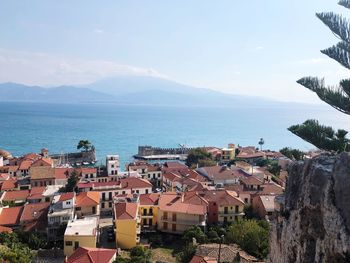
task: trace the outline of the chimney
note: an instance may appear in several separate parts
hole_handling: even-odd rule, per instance
[[[181,196],[181,201],[183,204],[184,200],[184,193],[182,193]]]

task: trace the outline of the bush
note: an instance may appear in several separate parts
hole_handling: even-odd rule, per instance
[[[187,243],[192,243],[193,239],[194,237],[198,243],[204,243],[206,240],[206,236],[202,230],[197,226],[194,226],[184,231],[182,239]]]
[[[192,244],[187,244],[180,253],[178,253],[176,257],[177,261],[178,262],[182,263],[186,263],[190,262],[190,261],[195,254],[196,250],[196,246],[195,246]]]
[[[260,220],[241,220],[236,222],[227,229],[226,242],[231,243],[237,243],[242,249],[251,254],[261,259],[265,258],[268,254],[269,238],[269,226],[267,222]]]

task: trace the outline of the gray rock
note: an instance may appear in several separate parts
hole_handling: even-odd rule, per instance
[[[312,262],[350,262],[350,156],[347,152],[338,155],[324,154],[313,159],[302,162],[296,162],[291,166],[285,192],[285,209],[276,222],[274,222],[271,229],[269,261],[275,263],[303,262],[307,263]]]

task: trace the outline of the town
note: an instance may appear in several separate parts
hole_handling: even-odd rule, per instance
[[[81,152],[62,154],[50,154],[48,149],[41,149],[40,153],[29,153],[19,157],[13,157],[8,151],[0,150],[0,236],[3,243],[6,236],[15,233],[34,233],[48,242],[40,248],[35,256],[45,262],[45,257],[61,260],[51,262],[79,262],[84,257],[89,262],[151,262],[147,259],[153,253],[152,262],[174,262],[175,255],[155,255],[158,248],[165,244],[169,247],[181,245],[176,258],[178,262],[263,262],[267,255],[258,244],[247,246],[230,232],[229,228],[249,220],[258,219],[259,226],[265,226],[265,232],[268,236],[268,225],[277,222],[283,208],[283,192],[288,175],[287,170],[289,164],[295,160],[294,155],[251,147],[243,147],[229,144],[227,148],[209,147],[195,148],[179,152],[185,161],[173,160],[136,160],[121,167],[118,154],[106,155],[105,165],[96,166],[95,148],[87,140],[78,143]],[[145,261],[136,261],[141,256]],[[268,239],[264,249],[268,248]],[[56,251],[54,255],[49,251]]]

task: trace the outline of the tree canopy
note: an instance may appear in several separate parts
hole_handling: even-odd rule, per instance
[[[290,126],[288,130],[308,142],[323,150],[338,152],[345,151],[350,151],[350,145],[349,141],[346,137],[348,132],[342,129],[336,131],[331,127],[319,124],[317,120],[310,119],[306,121],[302,124]],[[332,33],[341,41],[331,47],[320,51],[322,53],[333,59],[346,68],[350,70],[350,21],[342,16],[331,12],[316,13],[316,15],[332,32]],[[335,86],[326,85],[323,78],[311,77],[304,77],[296,82],[310,90],[316,93],[319,98],[334,108],[343,113],[350,114],[350,79],[346,79],[340,80],[339,84]],[[350,0],[341,0],[337,3],[346,8],[350,9]]]
[[[212,155],[201,148],[196,148],[191,150],[190,151],[186,160],[186,165],[189,167],[194,167],[198,165],[199,167],[208,166],[212,166],[216,165],[216,162],[212,159]]]
[[[93,150],[94,148],[94,147],[90,141],[88,140],[80,140],[77,146],[78,151],[79,149],[83,149],[85,151]]]

